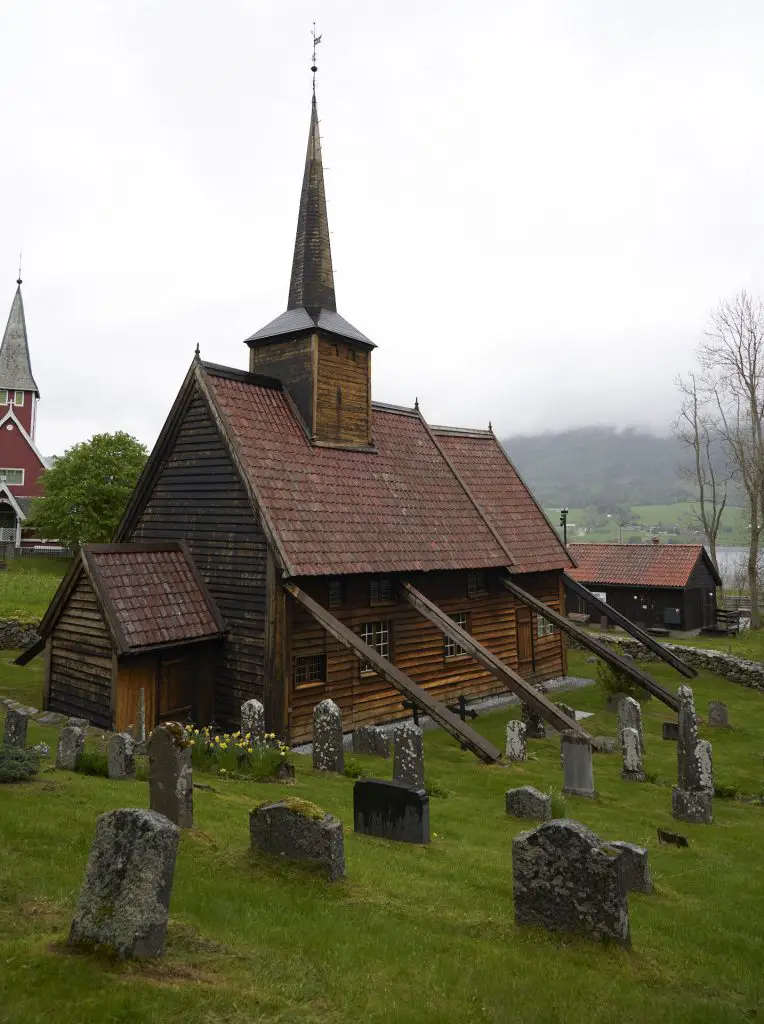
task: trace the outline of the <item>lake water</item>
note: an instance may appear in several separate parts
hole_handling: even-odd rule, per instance
[[[739,565],[742,560],[747,558],[748,550],[746,547],[717,547],[717,560],[720,574],[725,585],[729,585],[735,567]]]

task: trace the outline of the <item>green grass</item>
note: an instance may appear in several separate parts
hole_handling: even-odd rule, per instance
[[[698,543],[702,540],[697,521],[693,513],[693,503],[688,501],[665,505],[632,505],[632,522],[638,526],[626,526],[620,531],[621,541],[626,542],[634,536],[644,540],[650,536],[648,527],[677,527],[680,532],[672,538],[676,541]],[[585,509],[571,507],[568,518],[568,538],[570,542],[613,542],[619,540],[618,516],[614,515],[608,519],[604,514],[597,517],[596,528],[590,528],[585,535],[579,536],[576,529],[586,524]],[[749,538],[748,519],[744,509],[729,507],[724,510],[718,541],[720,546],[746,546]],[[546,509],[547,514],[556,527],[559,521],[559,509]]]
[[[701,635],[688,638],[671,639],[671,643],[681,644],[717,650],[742,658],[759,662],[764,661],[764,629],[753,630],[747,629],[736,635],[714,637]]]
[[[31,557],[9,561],[7,571],[0,573],[0,618],[11,618],[26,622],[39,620],[46,610],[62,578],[69,567],[70,559],[47,557],[35,558]]]
[[[594,755],[598,800],[566,797],[566,811],[608,839],[625,839],[648,845],[656,889],[652,896],[629,896],[633,952],[513,926],[511,840],[526,824],[505,817],[503,791],[526,782],[556,793],[561,785],[558,740],[531,741],[532,758],[523,765],[485,767],[440,730],[425,734],[427,780],[444,796],[431,798],[432,843],[426,849],[352,834],[352,779],[314,775],[306,758],[297,757],[297,785],[290,787],[200,777],[217,791],[195,791],[195,829],[183,833],[176,871],[166,960],[155,965],[116,965],[95,957],[67,954],[63,948],[98,814],[121,806],[147,807],[147,785],[44,770],[35,781],[0,787],[0,1022],[17,1024],[101,1024],[107,1022],[210,1024],[261,1022],[544,1022],[728,1022],[752,1019],[764,1006],[761,846],[764,839],[764,808],[744,801],[716,800],[713,827],[678,825],[670,816],[670,785],[675,775],[675,745],[660,740],[660,723],[671,714],[655,700],[645,703],[646,767],[657,782],[640,785],[619,780],[620,756]],[[258,803],[283,795],[311,801],[344,820],[348,880],[332,885],[310,868],[250,853],[247,811]],[[700,713],[712,697],[728,703],[733,730],[710,732],[718,781],[752,795],[762,791],[763,696],[705,674],[693,683]],[[593,686],[568,697],[575,706],[596,712],[587,722],[592,733],[615,735],[615,716],[604,711],[604,692]],[[0,667],[0,689],[37,704],[41,674],[34,664],[25,670]],[[476,727],[500,746],[511,708],[478,717]],[[688,850],[657,846],[658,827],[677,828],[691,839]],[[647,668],[672,690],[682,680],[666,666]],[[391,762],[358,756],[372,774],[390,776]],[[56,731],[32,724],[29,741],[55,743]],[[571,651],[571,673],[593,674],[583,654]]]

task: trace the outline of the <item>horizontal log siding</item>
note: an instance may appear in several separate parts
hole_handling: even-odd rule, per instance
[[[332,342],[319,337],[318,344],[318,359],[315,436],[320,441],[348,444],[367,445],[371,440],[370,405],[370,353],[342,342]]]
[[[364,622],[389,619],[392,625],[392,662],[439,700],[450,702],[463,692],[469,700],[502,692],[504,686],[468,655],[446,660],[443,633],[406,603],[369,606],[369,577],[349,577],[346,582],[344,606],[330,611],[356,632]],[[311,739],[313,709],[320,700],[330,696],[341,708],[345,731],[367,724],[384,722],[411,716],[402,706],[403,695],[376,675],[361,676],[358,658],[329,637],[302,606],[290,600],[292,619],[292,656],[326,653],[328,683],[292,688],[290,704],[290,737],[293,743]],[[449,614],[465,610],[468,614],[468,632],[509,666],[517,670],[515,607],[513,597],[494,580],[487,595],[470,599],[466,595],[466,573],[435,573],[421,577],[411,576],[413,584]],[[547,679],[562,673],[562,642],[559,632],[544,638],[533,637],[536,648],[536,671],[533,680]],[[553,608],[559,608],[559,572],[520,577],[524,585]],[[328,608],[328,586],[325,580],[300,580],[299,586]]]
[[[52,631],[50,653],[50,680],[47,706],[50,710],[73,716],[87,718],[92,724],[105,728],[111,728],[111,698],[112,644],[94,592],[88,579],[83,571],[74,587]]]
[[[262,698],[265,607],[265,568],[267,547],[264,534],[252,511],[250,501],[203,399],[196,393],[190,401],[172,449],[159,470],[151,493],[130,539],[137,542],[186,539],[200,573],[217,602],[229,630],[218,659],[214,677],[216,722],[229,727],[240,720],[240,703],[252,697]]]

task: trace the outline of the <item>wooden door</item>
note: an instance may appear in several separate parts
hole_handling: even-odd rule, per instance
[[[189,719],[197,721],[197,699],[196,672],[193,658],[189,653],[164,654],[161,659],[159,678],[158,709],[158,721],[173,720],[183,722]]]
[[[143,689],[146,737],[156,725],[156,693],[157,659],[153,654],[121,660],[118,665],[116,707],[114,728],[118,731],[126,731],[131,728],[133,736],[138,736],[140,693]]]
[[[532,614],[530,608],[521,605],[516,608],[517,641],[518,653],[518,673],[524,677],[533,673],[535,667],[534,662],[532,623]]]

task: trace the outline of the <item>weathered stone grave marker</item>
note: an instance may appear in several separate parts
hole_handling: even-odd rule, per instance
[[[708,723],[710,727],[725,728],[729,728],[728,708],[725,703],[714,701],[710,701],[708,708]]]
[[[552,819],[552,799],[550,794],[546,794],[529,785],[507,790],[505,796],[507,814],[514,817],[546,821]]]
[[[149,765],[149,792],[151,809],[164,815],[181,828],[191,828],[193,824],[193,790],[191,748],[183,726],[175,722],[167,722],[155,727],[148,740]]]
[[[646,776],[643,768],[639,735],[636,729],[628,727],[621,730],[621,737],[623,760],[623,764],[621,772],[621,778],[627,781],[633,781],[642,782],[646,781]]]
[[[378,726],[362,726],[354,730],[352,737],[352,748],[354,753],[374,755],[389,758],[390,754],[390,737],[388,732]]]
[[[262,805],[252,810],[249,816],[251,845],[255,849],[292,860],[321,864],[326,867],[330,881],[341,879],[346,874],[342,821],[306,801],[288,799]]]
[[[546,737],[546,728],[544,720],[539,714],[530,708],[527,704],[522,704],[522,720],[526,726],[526,739],[534,739],[538,738],[542,739]]]
[[[672,815],[679,820],[708,824],[712,823],[712,809],[713,781],[709,790],[710,754],[710,745],[706,748],[699,743],[693,693],[689,687],[683,685],[678,688],[679,701],[677,750],[678,754],[678,781],[672,792]]]
[[[63,770],[76,771],[79,766],[84,749],[85,739],[85,731],[75,726],[67,725],[62,731],[58,740],[56,760],[56,768]]]
[[[429,797],[424,788],[415,788],[405,783],[385,780],[359,779],[354,786],[354,828],[355,832],[403,842],[425,844],[430,842]]]
[[[700,788],[712,794],[714,793],[714,786],[712,752],[712,745],[708,740],[699,739],[696,747],[699,769]]]
[[[516,761],[518,762],[527,760],[527,749],[526,736],[527,728],[525,723],[520,720],[510,720],[506,726],[506,741],[505,756],[511,761]]]
[[[340,709],[335,702],[330,699],[324,699],[316,706],[313,715],[313,769],[340,773],[344,773],[344,756],[342,722]]]
[[[241,733],[243,737],[250,736],[251,741],[255,746],[264,744],[265,728],[265,713],[263,704],[258,699],[250,699],[241,704],[240,715]]]
[[[669,741],[678,741],[678,723],[670,721],[666,721],[662,723],[662,739]]]
[[[159,957],[163,955],[179,835],[179,829],[162,814],[138,809],[119,809],[99,816],[82,886],[68,940],[69,945],[105,951],[122,958]]]
[[[514,838],[512,848],[515,921],[520,924],[541,926],[551,931],[575,932],[597,941],[611,939],[628,948],[631,944],[627,900],[618,858],[597,835],[580,823],[567,819],[558,819],[541,824],[531,831],[523,832]]]
[[[657,834],[660,845],[675,845],[678,847],[688,847],[689,844],[687,838],[673,831],[659,828]]]
[[[569,730],[561,733],[561,751],[563,766],[563,793],[595,798],[596,794],[594,787],[592,759],[592,746],[589,738]]]
[[[108,776],[113,779],[134,779],[136,775],[134,756],[135,741],[128,733],[115,733],[110,736],[107,744]]]
[[[635,730],[638,735],[640,747],[640,753],[644,753],[644,742],[641,713],[641,707],[638,701],[629,696],[624,696],[619,704],[618,713],[619,737],[625,728],[630,728]]]
[[[29,717],[25,712],[9,707],[6,713],[3,741],[4,745],[21,748],[25,748],[27,744],[27,736]]]
[[[615,841],[607,844],[619,852],[618,864],[626,891],[634,891],[648,894],[652,893],[653,889],[647,849],[631,843],[622,841]]]
[[[415,788],[422,788],[424,784],[424,763],[423,736],[421,728],[410,723],[406,722],[394,727],[393,734],[393,780]]]

